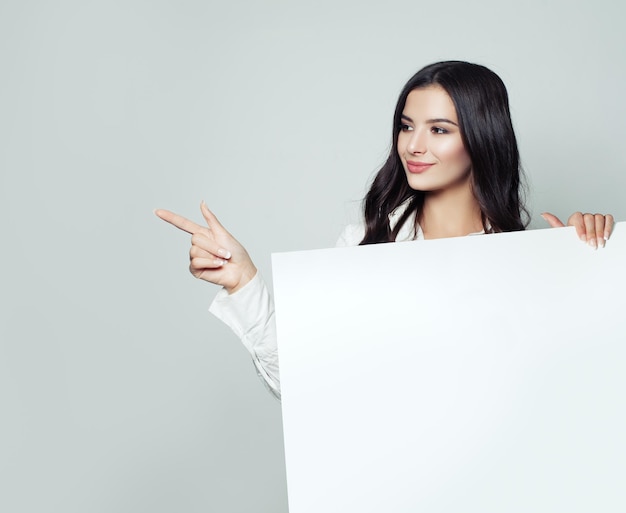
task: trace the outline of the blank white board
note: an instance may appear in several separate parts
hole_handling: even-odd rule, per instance
[[[624,304],[626,285],[626,223],[618,223],[606,248],[595,251],[579,241],[572,227],[459,238],[273,254],[273,270],[281,376],[284,437],[290,513],[377,512],[622,512],[626,506],[626,320]]]

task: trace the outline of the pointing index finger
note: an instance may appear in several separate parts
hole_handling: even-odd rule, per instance
[[[156,209],[154,212],[159,218],[188,233],[193,234],[203,230],[203,227],[191,221],[184,217],[167,210],[161,209]]]

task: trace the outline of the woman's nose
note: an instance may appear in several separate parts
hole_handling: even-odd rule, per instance
[[[421,130],[416,129],[412,133],[410,138],[408,142],[407,149],[411,154],[422,154],[426,152],[426,141],[424,135]]]

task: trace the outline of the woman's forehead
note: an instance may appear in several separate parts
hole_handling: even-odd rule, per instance
[[[407,97],[403,111],[403,115],[413,118],[428,119],[433,119],[446,118],[456,121],[456,110],[453,102],[448,93],[442,87],[435,85],[425,87],[412,90]]]

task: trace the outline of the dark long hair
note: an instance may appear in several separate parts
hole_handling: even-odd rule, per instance
[[[522,200],[523,186],[518,147],[512,125],[507,93],[504,83],[495,73],[483,66],[460,61],[445,61],[428,65],[416,73],[402,89],[394,112],[392,144],[388,158],[375,177],[364,201],[365,235],[360,244],[365,244],[394,241],[402,225],[413,215],[417,223],[417,216],[424,202],[426,192],[410,189],[397,149],[398,136],[401,126],[401,116],[410,91],[434,85],[442,87],[452,99],[457,114],[462,140],[472,162],[472,189],[481,209],[484,226],[494,232],[516,231],[524,230],[528,222],[528,215]],[[389,214],[405,201],[409,201],[408,207],[393,229],[389,225]]]

